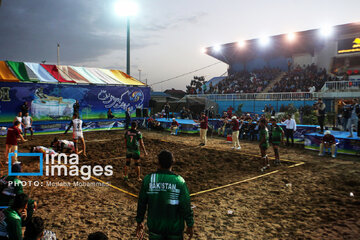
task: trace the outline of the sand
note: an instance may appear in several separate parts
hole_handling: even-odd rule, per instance
[[[282,158],[297,162],[306,162],[298,167],[288,168],[293,164],[285,161],[280,167],[272,167],[268,172],[279,170],[274,174],[226,188],[192,197],[195,217],[195,239],[360,239],[360,166],[359,157],[339,155],[336,159],[317,156],[317,152],[296,148],[287,148],[283,147],[280,152]],[[52,187],[46,186],[25,186],[25,192],[38,202],[39,208],[35,214],[45,219],[47,228],[55,232],[59,239],[85,239],[90,232],[103,231],[112,239],[136,239],[134,234],[137,199],[110,187],[67,187]],[[210,137],[208,146],[198,147],[200,137],[190,135],[170,136],[170,134],[144,131],[144,141],[149,153],[149,157],[142,157],[142,176],[156,170],[156,156],[163,148],[172,151],[176,159],[173,170],[185,178],[191,193],[193,193],[260,175],[261,160],[258,156],[258,143],[241,141],[242,151],[230,150],[231,144],[226,144],[224,138]],[[85,133],[88,150],[88,158],[82,157],[79,163],[93,165],[113,165],[115,174],[111,177],[99,177],[111,184],[132,193],[137,194],[141,185],[135,179],[135,173],[131,172],[129,182],[122,181],[122,169],[124,165],[124,150],[123,131]],[[85,182],[81,178],[59,177],[24,177],[20,179],[47,182]],[[20,145],[20,151],[27,151],[31,145],[49,145],[54,135],[47,136],[35,136],[34,140]],[[29,159],[23,159],[25,171],[37,169],[39,164]],[[58,137],[71,139],[71,134]],[[273,157],[273,152],[269,148],[269,155]],[[3,137],[0,143],[4,147]],[[355,197],[349,196],[351,191]],[[96,182],[92,179],[86,182]]]

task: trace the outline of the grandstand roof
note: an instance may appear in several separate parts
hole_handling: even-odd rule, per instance
[[[228,64],[235,62],[245,62],[257,57],[272,58],[278,56],[284,56],[288,57],[298,53],[309,53],[314,54],[314,51],[324,45],[326,38],[319,37],[320,29],[313,29],[304,31],[296,32],[296,40],[290,43],[287,38],[287,33],[271,36],[269,36],[271,43],[266,47],[260,47],[258,38],[245,41],[246,46],[242,48],[238,47],[238,42],[227,43],[220,46],[221,50],[219,52],[214,46],[205,48],[207,54],[219,60]],[[339,25],[333,27],[333,31],[334,33],[332,38],[337,38],[351,34],[360,33],[360,23],[350,23]]]

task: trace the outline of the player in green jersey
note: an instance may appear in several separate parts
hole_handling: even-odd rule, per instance
[[[124,180],[128,180],[128,169],[127,169],[130,165],[131,159],[134,159],[135,162],[135,166],[138,180],[141,181],[140,174],[140,145],[144,151],[144,155],[147,156],[147,152],[144,145],[141,132],[137,130],[137,124],[135,121],[131,123],[131,128],[130,130],[126,130],[125,135],[126,157],[126,164],[124,168]]]
[[[268,131],[266,119],[261,119],[260,122],[259,131],[260,141],[259,146],[261,154],[262,159],[263,157],[264,163],[264,167],[260,169],[262,170],[260,171],[264,171],[270,167],[269,161],[266,152],[269,147],[269,133]]]
[[[275,165],[280,165],[279,147],[280,145],[284,140],[284,132],[282,128],[279,125],[278,126],[275,118],[272,118],[271,120],[272,128],[271,141],[275,155]]]
[[[181,176],[177,175],[171,171],[171,166],[174,161],[172,153],[168,151],[163,151],[158,155],[159,165],[159,170],[148,175],[144,178],[139,195],[136,220],[137,224],[136,234],[139,239],[142,239],[144,227],[143,223],[146,210],[147,212],[147,224],[149,231],[149,240],[183,240],[184,227],[186,221],[188,238],[191,239],[193,235],[193,227],[194,223],[193,216],[193,212],[191,206],[189,192],[185,181]]]

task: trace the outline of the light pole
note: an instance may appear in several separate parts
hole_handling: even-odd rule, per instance
[[[130,18],[131,17],[127,16],[127,57],[126,68],[126,72],[129,76],[130,74]]]
[[[116,3],[114,8],[118,16],[122,16],[128,18],[126,19],[127,23],[127,44],[126,64],[126,72],[129,76],[130,74],[130,17],[136,15],[138,11],[138,4],[131,0],[121,0]]]
[[[138,68],[139,74],[139,81],[141,81],[141,71],[143,70],[139,69]]]

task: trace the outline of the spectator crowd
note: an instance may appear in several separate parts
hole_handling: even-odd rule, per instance
[[[237,72],[227,77],[215,84],[211,82],[208,85],[203,77],[194,77],[189,86],[187,86],[187,94],[223,94],[246,93],[262,93],[268,85],[279,76],[283,72],[278,68],[271,68],[265,67],[262,69],[258,69],[250,72],[245,70],[243,71]],[[320,91],[326,81],[332,81],[345,80],[332,75],[328,74],[325,68],[320,68],[314,64],[301,66],[297,65],[289,68],[280,81],[275,84],[268,92],[315,92]]]
[[[301,67],[299,65],[287,72],[279,82],[275,84],[271,90],[271,92],[316,92],[320,90],[329,77],[326,72],[326,68],[319,68],[314,64]]]

